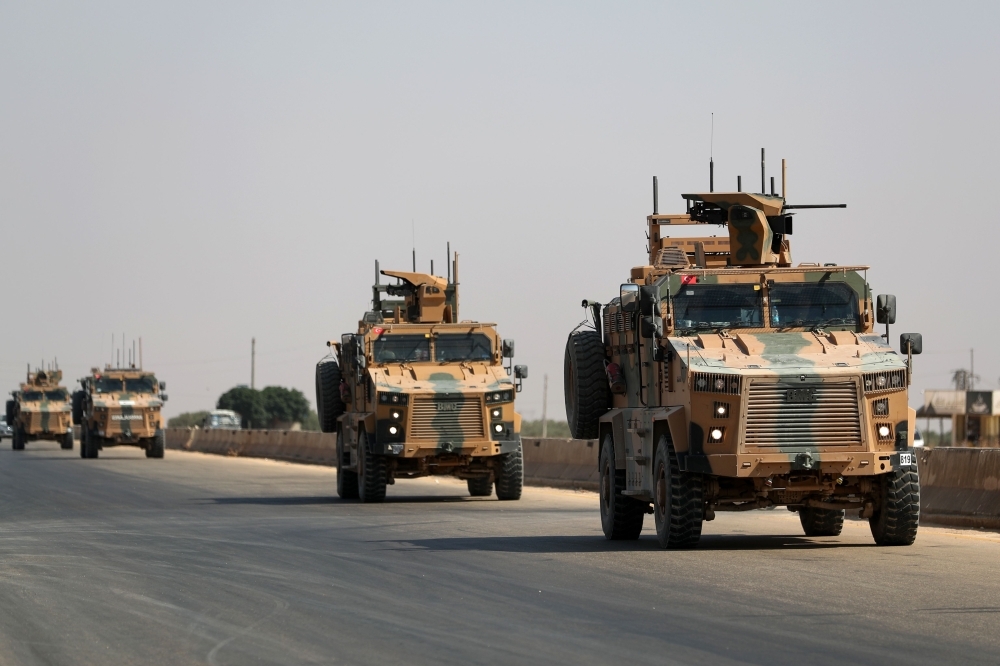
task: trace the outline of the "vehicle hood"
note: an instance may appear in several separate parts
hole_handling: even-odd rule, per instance
[[[513,388],[513,383],[502,367],[471,363],[458,365],[405,365],[380,366],[370,369],[372,380],[378,390],[395,392],[404,391],[445,393],[468,392],[482,392]]]

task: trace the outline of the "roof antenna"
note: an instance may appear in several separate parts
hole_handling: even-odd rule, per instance
[[[658,214],[658,180],[657,176],[653,176],[653,214],[656,215]]]
[[[765,150],[763,147],[761,150],[761,194],[764,195],[766,194],[765,161]]]
[[[412,269],[415,274],[416,271],[415,245],[415,222],[411,217],[411,224],[412,246]]]
[[[450,259],[451,255],[450,246],[450,240],[447,244],[446,264],[447,270],[447,281],[450,285],[451,281],[451,264]]]
[[[710,153],[710,193],[714,191],[714,111],[711,115]]]

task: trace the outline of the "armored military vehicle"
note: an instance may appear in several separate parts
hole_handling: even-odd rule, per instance
[[[82,388],[73,395],[73,419],[81,428],[81,458],[97,458],[101,449],[111,446],[134,446],[144,449],[147,458],[164,458],[165,438],[161,408],[167,399],[165,383],[158,382],[154,374],[134,367],[114,369],[107,365],[103,370],[93,367],[89,375],[79,380]]]
[[[379,271],[377,261],[372,310],[364,314],[355,333],[344,334],[339,341],[327,342],[333,351],[316,366],[317,405],[322,431],[337,433],[337,492],[341,498],[358,498],[365,502],[382,502],[388,483],[430,475],[447,475],[466,479],[471,496],[491,496],[495,484],[498,500],[519,500],[523,481],[520,417],[513,403],[528,368],[503,363],[513,357],[515,343],[499,338],[494,324],[458,320],[457,254],[446,278],[417,272]],[[381,275],[397,280],[392,284],[380,284]]]
[[[71,420],[71,410],[70,395],[66,388],[60,385],[62,378],[62,371],[56,368],[42,369],[31,372],[29,364],[26,380],[17,391],[12,392],[12,399],[6,402],[6,419],[12,430],[12,449],[23,450],[28,441],[47,440],[59,442],[62,449],[73,449],[74,438]]]
[[[673,215],[648,215],[649,263],[635,268],[610,304],[583,301],[593,328],[579,327],[569,335],[565,356],[565,395],[568,418],[574,437],[599,439],[600,512],[607,539],[637,539],[646,513],[653,513],[659,543],[666,548],[693,547],[699,540],[703,524],[718,512],[785,506],[798,514],[806,536],[839,536],[848,509],[867,519],[877,545],[910,545],[915,539],[919,514],[919,479],[912,446],[916,413],[907,405],[913,355],[922,352],[920,334],[901,335],[902,355],[888,344],[888,325],[895,322],[895,297],[871,295],[866,266],[804,263],[793,266],[789,241],[795,209],[827,206],[792,206],[773,191],[769,194],[740,192],[685,194],[687,213]],[[722,235],[680,238],[671,236],[673,226],[710,224],[724,227]],[[884,337],[874,330],[875,322],[887,324]]]

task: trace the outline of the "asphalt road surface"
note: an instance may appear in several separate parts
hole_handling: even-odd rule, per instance
[[[529,487],[519,503],[468,498],[463,482],[427,479],[393,485],[383,506],[338,501],[333,469],[168,451],[164,460],[147,460],[139,449],[108,449],[95,461],[46,443],[29,443],[25,452],[13,452],[5,439],[0,456],[0,664],[532,664],[852,664],[997,663],[1000,658],[1000,534],[923,527],[913,548],[875,548],[865,523],[849,521],[841,538],[804,538],[794,515],[782,510],[720,515],[694,552],[664,552],[657,547],[650,520],[639,542],[610,543],[601,536],[596,494]]]

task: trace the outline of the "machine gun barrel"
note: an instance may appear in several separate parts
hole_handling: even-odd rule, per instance
[[[820,205],[784,205],[782,209],[813,209],[836,208],[846,208],[846,204],[822,204]]]

